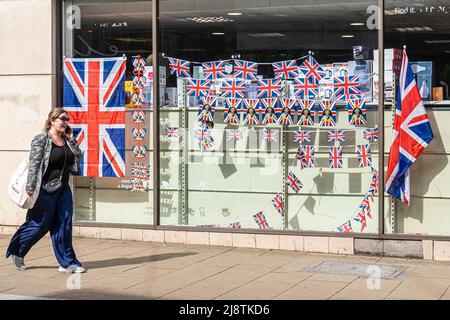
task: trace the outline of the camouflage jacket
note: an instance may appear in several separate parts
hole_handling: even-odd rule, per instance
[[[52,140],[50,135],[48,131],[37,135],[32,139],[31,148],[29,158],[30,165],[29,166],[26,187],[26,191],[34,191],[36,188],[38,171],[42,164],[42,176],[44,175],[48,166],[52,145]],[[68,145],[70,150],[73,152],[75,161],[74,164],[69,167],[69,173],[76,175],[80,175],[80,168],[81,152],[75,139],[70,140],[70,141],[64,138]]]

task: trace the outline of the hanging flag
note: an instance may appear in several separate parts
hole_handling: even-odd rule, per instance
[[[337,226],[337,230],[340,232],[343,232],[348,233],[353,232],[351,222],[350,220],[348,221],[342,225],[338,227]]]
[[[143,76],[133,76],[133,86],[135,89],[138,88],[142,88],[144,87],[147,80],[147,78]]]
[[[298,142],[300,143],[307,142],[311,142],[311,131],[303,130],[305,131],[299,130],[294,132],[294,142]]]
[[[100,58],[90,59],[78,58],[76,59],[64,59],[63,106],[68,112],[74,134],[82,152],[80,167],[82,176],[99,177],[123,177],[125,173],[125,86],[124,88],[126,65],[126,58]]]
[[[143,88],[135,88],[132,98],[132,103],[134,108],[138,108],[142,107],[146,99],[146,95],[143,92]]]
[[[283,83],[281,79],[265,79],[263,80],[258,80],[257,90],[258,96],[258,98],[267,98],[278,97],[282,95],[283,91]]]
[[[206,123],[210,122],[214,122],[214,118],[215,108],[217,105],[217,98],[213,96],[209,96],[203,97],[200,100],[198,113],[197,120],[200,122]]]
[[[234,129],[226,129],[226,140],[231,141],[237,141],[242,139],[243,137],[243,132],[242,130]]]
[[[277,121],[277,116],[276,111],[274,107],[276,104],[277,98],[270,98],[266,99],[261,99],[261,101],[264,107],[263,121],[261,122],[264,124],[275,124]]]
[[[146,115],[145,111],[139,110],[134,110],[132,114],[133,123],[137,123],[141,124],[144,123],[145,119],[145,115]]]
[[[298,193],[303,187],[303,185],[300,180],[292,171],[289,171],[289,173],[287,177],[286,178],[286,183],[294,192]]]
[[[174,138],[178,138],[180,135],[180,128],[170,127],[166,127],[165,130],[165,136],[172,139]]]
[[[224,123],[227,124],[238,124],[240,123],[239,114],[241,110],[242,99],[225,99]]]
[[[344,167],[343,166],[343,160],[342,151],[342,147],[331,146],[333,147],[329,147],[329,167],[333,169],[340,168]]]
[[[198,148],[201,152],[208,151],[213,148],[215,144],[213,140],[211,139],[205,139],[203,140],[198,140],[197,142],[197,146]]]
[[[143,141],[145,139],[145,135],[147,132],[147,130],[148,129],[139,127],[140,128],[133,128],[132,130],[132,134],[134,141]]]
[[[241,228],[241,226],[240,221],[235,221],[237,222],[233,222],[229,224],[229,228],[236,229]]]
[[[343,130],[330,130],[332,131],[328,131],[328,142],[341,142],[345,141],[345,131]]]
[[[336,126],[336,102],[331,100],[323,100],[319,101],[319,103],[320,108],[319,113],[319,122],[320,126]]]
[[[182,77],[189,78],[190,76],[190,63],[189,61],[173,58],[168,58],[169,62],[169,66],[170,72],[171,75],[175,75],[178,77]]]
[[[253,62],[240,60],[234,60],[234,77],[239,79],[250,80],[256,80],[257,78],[258,68],[258,64]]]
[[[276,142],[277,140],[277,133],[275,130],[261,129],[260,132],[260,139],[263,141],[272,142],[270,141]]]
[[[281,113],[277,121],[277,123],[284,125],[291,125],[295,122],[293,118],[295,115],[296,104],[296,100],[295,99],[291,99],[281,98],[280,100],[282,108]]]
[[[397,93],[395,119],[394,119],[392,144],[390,150],[386,180],[386,189],[389,194],[405,203],[409,206],[410,200],[410,167],[428,145],[434,137],[426,111],[422,103],[422,101],[406,52],[404,50]]]
[[[362,212],[370,218],[372,219],[371,210],[370,201],[369,203],[368,195],[365,195],[361,204],[359,208],[360,210],[360,212]]]
[[[277,193],[275,197],[272,199],[272,203],[276,210],[277,210],[283,217],[285,212],[284,209],[283,199],[281,195]]]
[[[212,129],[199,127],[194,130],[194,132],[196,140],[201,141],[206,140],[210,140],[208,139],[212,138]]]
[[[245,112],[244,117],[243,124],[251,124],[249,125],[259,124],[258,114],[259,108],[260,110],[259,103],[259,99],[243,99],[243,100],[245,107]]]
[[[314,121],[315,109],[314,107],[315,103],[314,101],[306,100],[298,100],[299,108],[298,112],[299,114],[299,120],[297,124],[303,126],[314,126]]]
[[[133,73],[135,76],[140,77],[145,73],[146,60],[139,55],[132,57]]]
[[[304,145],[300,145],[298,149],[297,155],[297,159],[300,160],[300,166],[302,169],[305,168],[314,168],[315,166],[315,146]]]
[[[276,62],[272,64],[274,73],[276,79],[292,79],[297,78],[301,75],[299,75],[298,67],[296,63],[296,60],[286,60],[288,61],[284,61]]]
[[[350,125],[356,125],[367,124],[366,107],[365,99],[364,98],[360,99],[355,98],[353,99],[349,99],[348,102],[348,111],[349,121]]]
[[[131,168],[131,191],[140,191],[142,192],[151,190],[150,179],[150,165],[149,165],[142,163],[132,163]]]
[[[317,83],[324,77],[326,73],[322,68],[319,63],[315,60],[313,56],[309,55],[303,62],[299,69],[304,75],[306,79],[310,79],[309,80],[314,83]]]
[[[364,145],[358,145],[357,144],[356,149],[358,156],[358,161],[359,167],[368,167],[366,166],[373,167],[372,160],[370,145],[366,144]]]
[[[135,158],[141,159],[146,157],[146,153],[148,149],[146,145],[135,145],[131,147]]]
[[[256,213],[253,217],[259,228],[260,229],[270,229],[269,225],[266,219],[264,213],[263,215],[263,211],[259,211],[261,212]]]
[[[203,63],[202,66],[204,78],[206,80],[211,80],[227,78],[226,66],[225,65],[226,61],[214,61],[216,62],[211,62]]]
[[[351,76],[335,77],[333,82],[335,100],[342,100],[347,101],[356,97],[353,96],[361,96],[361,89],[359,79],[359,75],[354,75],[356,76]]]
[[[363,232],[367,225],[366,217],[364,213],[364,212],[359,211],[354,219],[354,220],[360,223],[361,225],[361,227],[360,232]]]
[[[364,129],[363,132],[364,139],[368,140],[369,141],[377,141],[378,139],[378,129],[376,128],[372,128],[368,129]]]
[[[206,80],[187,79],[186,82],[186,95],[189,96],[195,96],[197,97],[202,96],[206,96],[209,94],[209,90],[211,85],[210,81]]]
[[[314,82],[307,78],[306,79],[296,78],[294,81],[293,85],[294,93],[295,97],[301,99],[311,99],[313,100],[318,98],[319,94],[319,84],[316,82]]]
[[[226,98],[245,98],[246,87],[245,86],[247,82],[246,81],[234,80],[227,79],[227,80],[222,81],[221,93],[221,97]]]

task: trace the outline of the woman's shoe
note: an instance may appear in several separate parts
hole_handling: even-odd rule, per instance
[[[11,255],[13,262],[13,263],[17,270],[22,270],[20,271],[26,270],[26,267],[24,263],[24,258],[21,258],[15,255]]]
[[[64,268],[60,266],[58,270],[58,271],[62,272],[73,273],[82,273],[86,272],[86,269],[81,266],[73,265],[68,266],[70,267]]]

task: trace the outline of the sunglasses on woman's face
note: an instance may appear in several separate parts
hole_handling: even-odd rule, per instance
[[[60,120],[65,122],[69,122],[71,120],[67,117],[58,117],[59,120],[60,118]]]

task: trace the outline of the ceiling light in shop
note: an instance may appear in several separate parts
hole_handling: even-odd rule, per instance
[[[286,35],[279,33],[252,33],[247,35],[258,38],[265,38],[278,37],[282,37],[286,36]]]
[[[227,13],[227,15],[232,16],[239,16],[243,15],[243,13],[237,12],[229,12],[231,13]]]
[[[221,32],[213,32],[212,35],[220,35],[220,36],[225,34]]]
[[[218,23],[229,22],[233,22],[234,20],[224,17],[220,16],[218,17],[194,17],[186,18],[186,20],[187,20],[198,23]]]
[[[345,38],[354,38],[354,35],[343,35],[340,37]]]
[[[434,30],[430,27],[426,26],[427,27],[412,27],[396,28],[394,29],[400,32],[419,32],[428,31],[432,31]]]
[[[366,24],[362,22],[354,22],[349,24],[352,26],[363,26]]]

